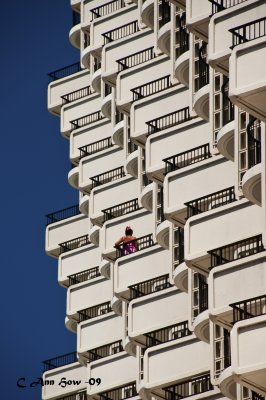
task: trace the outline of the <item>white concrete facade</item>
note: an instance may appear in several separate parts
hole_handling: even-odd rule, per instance
[[[77,334],[77,348],[71,353],[45,361],[43,399],[80,400],[123,400],[127,399],[160,400],[201,399],[266,400],[266,184],[266,147],[265,143],[266,103],[266,0],[71,0],[70,5],[77,18],[69,34],[70,43],[80,51],[80,62],[50,74],[51,81],[48,87],[48,110],[60,118],[60,132],[69,142],[69,156],[73,166],[68,175],[69,184],[77,191],[78,204],[47,215],[45,246],[47,254],[58,259],[58,283],[66,289],[66,328]],[[122,237],[127,226],[132,226],[134,238],[132,245],[114,244]]]

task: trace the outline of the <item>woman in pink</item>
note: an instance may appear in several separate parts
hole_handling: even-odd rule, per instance
[[[137,251],[137,243],[136,238],[137,237],[133,236],[133,231],[131,227],[129,226],[127,226],[125,232],[125,236],[123,236],[118,240],[115,243],[115,247],[120,246],[118,245],[123,244],[123,255],[127,255],[133,253]]]

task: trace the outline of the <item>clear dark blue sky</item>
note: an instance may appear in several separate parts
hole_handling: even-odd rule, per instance
[[[66,311],[66,290],[60,287],[57,281],[57,261],[47,256],[44,249],[45,227],[45,214],[78,203],[78,193],[68,185],[67,176],[70,167],[68,142],[61,137],[59,119],[47,112],[47,73],[75,62],[79,60],[79,51],[70,45],[68,35],[72,20],[70,0],[14,0],[1,2],[1,38],[0,42],[1,54],[1,231],[1,341],[1,395],[2,399],[33,400],[41,398],[41,388],[18,389],[16,384],[18,377],[25,377],[29,383],[41,375],[42,371],[41,361],[76,349],[76,335],[66,329],[64,323]]]

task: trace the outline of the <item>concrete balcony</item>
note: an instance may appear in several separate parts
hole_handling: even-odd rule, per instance
[[[211,357],[209,345],[194,338],[194,334],[190,336],[171,341],[163,344],[152,347],[147,349],[144,355],[144,376],[142,388],[164,398],[164,391],[161,389],[166,386],[173,385],[176,381],[180,382],[182,380],[186,381],[188,376],[199,374],[209,370],[209,366],[211,362]],[[183,360],[179,364],[176,360]]]
[[[69,276],[75,274],[80,273],[80,272],[96,266],[99,266],[101,261],[100,252],[99,248],[92,244],[87,245],[76,249],[70,252],[63,253],[59,256],[58,263],[58,280],[61,285],[65,286],[69,286]]]
[[[211,12],[212,12],[212,7],[211,3],[207,0],[203,0],[200,2],[196,0],[187,0],[186,15],[186,22],[188,29],[198,37],[208,43],[208,30]]]
[[[113,98],[112,92],[103,98],[101,105],[101,111],[104,116],[109,119],[111,119],[112,98]]]
[[[111,312],[96,319],[84,321],[79,324],[77,330],[77,352],[87,358],[89,357],[89,351],[108,344],[117,342],[122,339],[124,332],[124,321],[121,317],[116,315],[115,313]],[[112,354],[110,350],[110,355]]]
[[[69,38],[70,42],[75,48],[80,49],[80,42],[81,34],[80,32],[81,26],[82,25],[78,24],[74,26],[73,26],[70,31],[69,34]]]
[[[95,361],[90,363],[87,368],[88,377],[93,379],[100,378],[102,383],[98,386],[94,385],[94,386],[87,385],[87,394],[94,397],[99,394],[113,389],[120,386],[125,386],[130,383],[136,381],[137,377],[137,358],[130,356],[125,352],[121,352],[112,356]]]
[[[198,119],[194,119],[189,121],[184,122],[179,125],[171,127],[148,136],[146,143],[146,171],[152,179],[162,182],[164,181],[165,166],[165,159],[173,155],[173,148],[175,152],[182,153],[195,147],[199,146],[208,141],[209,135],[209,125]],[[179,93],[186,97],[187,91]],[[167,174],[166,180],[167,182],[168,176]],[[170,97],[169,101],[171,101]]]
[[[89,208],[90,210],[90,218],[93,223],[97,224],[102,225],[104,221],[115,217],[119,217],[119,215],[124,215],[131,211],[130,204],[125,204],[125,207],[121,206],[121,210],[113,210],[114,214],[112,215],[112,210],[107,211],[104,213],[103,211],[119,204],[126,203],[133,199],[137,197],[138,189],[138,181],[128,176],[120,179],[109,184],[107,190],[104,184],[103,188],[100,186],[95,188],[91,191]]]
[[[258,19],[266,14],[266,3],[262,0],[257,1],[249,0],[227,9],[221,12],[219,12],[213,15],[210,21],[209,28],[208,62],[212,67],[226,75],[228,75],[229,69],[229,58],[232,52],[230,48],[232,45],[232,34],[229,30],[242,25],[249,23]]]
[[[243,177],[242,184],[242,188],[244,196],[250,201],[254,204],[261,206],[262,202],[262,164],[260,163],[255,165],[251,168],[247,170]]]
[[[181,55],[176,59],[174,68],[175,74],[175,76],[179,82],[183,84],[184,86],[189,87],[189,60],[190,54],[189,56],[189,51],[187,51]]]
[[[123,148],[124,140],[124,120],[122,120],[115,124],[114,129],[113,127],[113,131],[112,138],[114,143],[118,145],[118,146]]]
[[[158,46],[161,51],[165,54],[169,56],[170,56],[170,44],[171,28],[171,24],[172,23],[168,22],[161,27],[158,32],[157,43]]]
[[[188,265],[196,269],[208,271],[210,264],[210,254],[207,252],[224,246],[236,243],[239,241],[260,235],[263,230],[263,223],[262,210],[258,206],[254,205],[245,200],[240,200],[235,202],[193,217],[188,220],[185,226],[185,260]],[[220,226],[226,226],[231,228],[229,229],[221,230]]]
[[[188,268],[185,263],[186,262],[183,262],[176,267],[173,274],[173,280],[176,287],[182,291],[187,293],[188,291]]]
[[[79,188],[78,184],[79,180],[79,168],[78,166],[74,167],[76,166],[72,167],[68,174],[68,181],[69,185],[73,187],[73,188],[78,190]]]
[[[233,186],[235,181],[234,176],[234,164],[220,156],[208,159],[182,169],[167,174],[164,183],[164,212],[167,219],[182,226],[185,224],[188,214],[187,203],[195,199],[198,199],[209,194],[214,193]],[[210,210],[218,205],[218,202],[215,203],[212,198],[208,203],[206,210]],[[200,135],[200,129],[195,126],[193,132],[197,131]],[[194,135],[189,129],[188,133]],[[221,205],[224,203],[221,197]],[[191,138],[194,140],[195,136]]]
[[[187,90],[181,85],[177,85],[143,98],[133,103],[131,110],[131,137],[141,143],[145,143],[148,132],[148,127],[146,123],[147,122],[156,118],[175,111],[184,107],[189,104],[189,94]],[[158,110],[160,110],[160,115],[158,115]]]
[[[81,213],[87,216],[89,216],[89,208],[88,210],[89,204],[89,196],[87,195],[82,195],[84,194],[80,192],[79,209]]]
[[[80,147],[88,146],[97,141],[105,139],[107,135],[107,132],[110,132],[112,128],[110,120],[103,119],[78,129],[73,130],[70,135],[70,145],[69,143],[70,151],[70,158],[72,162],[74,161],[78,162],[81,156],[83,157],[87,152],[80,152]]]
[[[237,322],[234,326],[231,333],[232,352],[232,370],[235,375],[235,380],[263,396],[266,396],[266,355],[264,342],[266,331],[266,319],[265,314],[254,318],[253,318]]]
[[[123,26],[132,22],[138,19],[138,11],[136,5],[131,5],[133,6],[124,7],[119,10],[115,12],[96,19],[91,22],[90,27],[90,53],[93,55],[99,55],[101,52],[102,46],[107,43],[104,39],[103,33],[104,34],[118,27]],[[83,28],[85,25],[83,23]]]
[[[77,391],[86,390],[87,373],[87,369],[84,365],[83,367],[79,362],[76,362],[57,368],[52,369],[44,373],[42,378],[43,382],[48,381],[53,381],[53,384],[45,385],[42,386],[42,399],[45,400],[52,399],[69,395],[74,395]],[[71,381],[71,384],[69,385],[60,384],[63,377],[66,382]]]
[[[194,96],[193,103],[193,108],[197,115],[206,121],[209,121],[209,113],[210,113],[209,109],[209,105],[210,85],[208,84],[199,89]]]
[[[116,80],[117,86],[116,97],[117,95],[117,105],[122,111],[129,112],[133,99],[132,91],[131,90],[150,81],[152,76],[154,80],[157,79],[168,74],[171,67],[169,58],[165,56],[161,56],[153,59],[144,63],[131,68],[129,68],[119,73]]]
[[[141,204],[146,210],[151,211],[153,210],[153,197],[155,193],[156,187],[155,188],[155,183],[151,183],[146,186],[145,186],[141,192],[140,197],[140,202]]]
[[[66,242],[75,238],[78,238],[88,233],[89,223],[88,217],[81,214],[74,216],[51,224],[46,227],[45,245],[45,249],[48,255],[58,257],[60,253],[60,243]],[[77,245],[78,248],[78,242]]]
[[[254,255],[222,265],[212,269],[209,276],[209,310],[212,320],[225,326],[232,323],[233,319],[233,310],[230,304],[242,301],[242,300],[264,295],[265,293],[266,278],[264,273],[266,265],[266,252],[264,251]]]
[[[125,166],[125,170],[126,170],[128,174],[135,178],[138,178],[138,163],[140,151],[138,149],[132,152],[133,153],[128,154]]]
[[[68,137],[70,136],[70,132],[74,129],[82,128],[87,121],[78,120],[88,115],[88,110],[90,110],[90,114],[96,113],[100,110],[101,106],[101,98],[97,93],[92,94],[87,98],[80,99],[74,102],[70,103],[64,105],[61,110],[60,129],[63,136]],[[93,120],[87,124],[96,122],[96,119]],[[78,121],[77,124],[72,124],[72,121]]]
[[[105,303],[111,300],[113,293],[112,285],[111,281],[104,278],[100,276],[93,279],[89,280],[73,285],[68,288],[67,295],[67,315],[73,319],[79,320],[78,312],[97,305]],[[98,316],[101,315],[99,310]]]
[[[94,225],[93,225],[90,230],[89,233],[89,239],[95,246],[99,246],[99,238],[100,228],[98,226]]]
[[[100,94],[101,92],[102,73],[102,72],[101,68],[99,68],[99,69],[95,71],[91,77],[91,85],[92,87],[95,91],[96,92]]]
[[[131,55],[153,46],[154,42],[153,34],[148,28],[147,30],[143,30],[134,34],[134,50],[132,50],[132,35],[123,38],[118,41],[120,42],[115,41],[107,44],[103,47],[102,56],[102,77],[104,80],[113,84],[116,84],[116,78],[119,71],[123,70],[122,65],[117,62],[118,59],[122,62],[126,62],[125,58],[130,58]],[[141,59],[129,60],[130,67],[134,67],[134,63],[141,63]]]
[[[230,59],[229,70],[230,74],[229,93],[231,101],[243,110],[244,110],[266,123],[266,110],[265,106],[266,86],[266,80],[264,72],[263,65],[266,55],[266,38],[265,36],[237,46],[233,50]],[[254,58],[256,58],[256,62],[254,65]]]
[[[234,139],[235,125],[235,121],[231,121],[222,127],[217,136],[217,147],[219,152],[226,158],[231,161],[234,161],[234,154],[235,148]]]
[[[172,226],[171,222],[165,220],[158,225],[155,234],[156,240],[160,246],[161,246],[166,249],[169,249],[169,241],[170,231],[172,227]]]
[[[160,246],[156,245],[151,247],[127,256],[117,259],[114,265],[114,290],[117,297],[127,299],[131,298],[129,286],[137,285],[139,283],[145,282],[170,273],[170,269],[171,251],[163,249]],[[149,288],[147,283],[147,291],[153,291],[153,286]],[[158,283],[159,282],[154,282],[154,289]]]
[[[91,155],[81,159],[79,167],[79,185],[80,189],[89,192],[92,188],[102,184],[106,185],[110,182],[119,179],[119,175],[115,174],[111,174],[110,170],[111,171],[117,168],[119,168],[124,165],[125,154],[124,150],[117,147],[118,146],[113,146],[113,147]],[[104,178],[103,181],[98,184],[93,184],[94,180],[90,179],[110,171],[110,180]]]
[[[103,227],[100,231],[100,244],[102,251],[103,258],[113,261],[116,257],[116,250],[114,247],[114,243],[120,238],[124,235],[125,227],[130,225],[135,233],[133,233],[136,238],[141,237],[153,233],[155,228],[154,223],[153,215],[145,210],[140,210],[111,220],[106,222]],[[135,256],[135,254],[127,256],[128,261],[130,257]],[[141,256],[142,253],[137,252],[137,256]]]
[[[183,293],[175,288],[171,287],[133,300],[129,303],[128,314],[128,334],[130,338],[138,343],[142,342],[144,344],[146,343],[144,334],[169,326],[176,324],[176,323],[185,321],[187,317],[188,297],[186,293]]]
[[[63,96],[76,90],[78,90],[88,86],[90,83],[90,76],[89,71],[85,70],[78,72],[72,74],[70,69],[68,75],[60,79],[57,79],[51,82],[48,87],[47,99],[47,103],[48,109],[51,113],[59,116],[61,111],[62,104],[62,100],[61,96]]]
[[[153,0],[146,0],[146,1],[142,3],[141,14],[141,22],[152,29],[154,28],[154,4]]]

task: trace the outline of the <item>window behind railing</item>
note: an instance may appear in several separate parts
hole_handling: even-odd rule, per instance
[[[111,304],[111,302],[110,301],[101,304],[84,309],[77,312],[79,316],[79,322],[80,322],[97,317],[108,313],[112,311]]]
[[[89,360],[90,362],[116,354],[122,351],[123,351],[122,340],[121,340],[114,342],[88,351],[89,356]]]
[[[252,117],[250,122],[247,127],[248,150],[248,168],[250,168],[261,162],[261,121]]]
[[[98,175],[94,176],[90,178],[92,182],[92,188],[117,180],[125,176],[124,167],[120,167],[116,168]]]
[[[91,243],[90,242],[88,236],[89,235],[83,235],[83,236],[58,244],[60,248],[60,254],[73,250]]]
[[[195,271],[191,271],[192,277],[192,321],[202,312],[208,309],[208,286],[206,277]]]
[[[169,0],[159,0],[158,5],[159,10],[158,11],[159,29],[163,26],[170,21],[171,15],[171,9]]]
[[[83,282],[101,276],[100,271],[99,273],[99,268],[98,266],[80,272],[75,274],[70,275],[68,276],[69,280],[69,284],[70,286],[75,284]]]
[[[132,299],[144,296],[171,287],[168,274],[161,276],[145,281],[139,283],[134,285],[129,286],[130,292],[130,299]]]
[[[173,272],[177,266],[181,264],[184,260],[184,229],[175,225],[173,227]]]
[[[215,378],[217,379],[224,370],[225,369],[231,365],[231,361],[230,338],[230,332],[222,327],[216,324],[215,323],[213,327],[214,331],[214,370]]]
[[[165,400],[180,400],[180,399],[200,394],[214,389],[211,383],[210,374],[211,373],[203,374],[196,376],[190,378],[190,379],[182,381],[175,385],[169,386],[162,389],[165,391]]]
[[[145,342],[146,347],[150,347],[154,346],[174,340],[182,338],[192,334],[191,333],[188,328],[188,321],[185,321],[180,323],[176,324],[160,329],[147,333],[144,335],[146,338],[146,344]]]
[[[230,304],[228,305],[233,308],[233,324],[239,321],[247,319],[266,314],[266,295],[261,295],[263,296],[258,296],[253,298]]]
[[[182,55],[184,53],[189,50],[189,33],[186,26],[186,13],[182,11],[184,10],[178,9],[177,8],[176,15],[175,36],[174,38],[175,42],[175,57],[176,59]]]
[[[102,400],[111,400],[109,399],[116,400],[123,400],[128,399],[132,397],[137,396],[136,384],[137,383],[133,382],[126,385],[110,390],[105,392],[99,393],[99,399]]]

